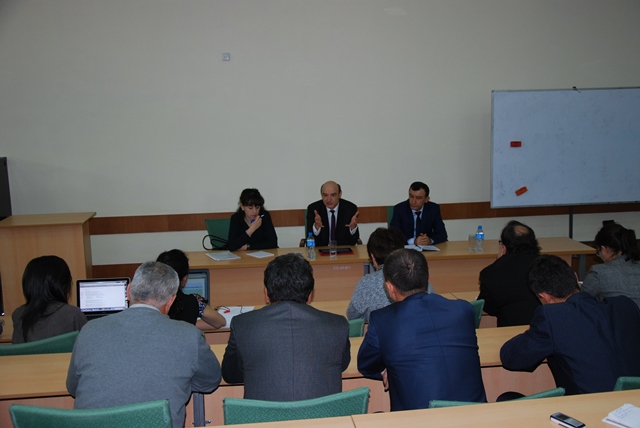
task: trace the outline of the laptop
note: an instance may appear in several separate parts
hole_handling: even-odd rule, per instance
[[[127,308],[128,304],[126,292],[129,282],[129,278],[105,278],[101,279],[85,279],[76,281],[77,289],[77,305],[89,320],[120,312]]]
[[[185,286],[182,291],[186,294],[198,294],[203,297],[204,297],[207,302],[209,302],[209,269],[190,269],[189,272],[187,282]]]

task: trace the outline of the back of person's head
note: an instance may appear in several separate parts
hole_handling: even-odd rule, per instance
[[[130,288],[130,296],[132,301],[136,303],[144,303],[159,307],[167,303],[170,298],[177,293],[179,282],[178,276],[175,270],[169,266],[163,263],[155,261],[150,261],[142,264],[136,271],[132,280]]]
[[[180,282],[188,275],[189,271],[189,260],[185,253],[177,248],[172,250],[166,251],[159,255],[156,261],[163,263],[171,267],[175,270],[178,275]]]
[[[270,302],[289,301],[300,303],[307,303],[309,296],[313,290],[314,284],[313,270],[311,264],[299,254],[291,253],[277,257],[268,264],[264,272],[264,282]]]
[[[428,197],[430,193],[430,190],[427,184],[423,183],[425,182],[415,181],[417,182],[413,182],[410,186],[410,190],[417,191],[421,190],[421,189],[425,191],[425,197]]]
[[[544,292],[556,298],[566,298],[580,290],[575,273],[569,264],[558,256],[552,255],[541,255],[533,261],[528,272],[527,279],[528,284],[533,293],[537,295]]]
[[[22,324],[23,336],[25,343],[27,340],[27,335],[29,331],[43,316],[48,305],[54,302],[67,303],[71,288],[72,278],[70,270],[67,264],[62,258],[52,255],[36,257],[28,263],[23,274],[22,281],[23,294],[26,299],[26,306],[22,316]]]
[[[508,222],[501,232],[501,241],[508,253],[524,253],[539,254],[540,250],[534,231],[529,226],[514,220]]]
[[[251,206],[260,207],[260,212],[263,212],[263,209],[265,201],[263,197],[260,193],[258,189],[254,188],[247,188],[242,191],[239,199],[239,203],[238,212],[242,211],[240,205],[247,206],[247,207]]]
[[[595,238],[595,243],[597,247],[608,247],[616,253],[619,252],[624,255],[626,260],[631,260],[636,261],[640,260],[640,253],[638,247],[636,236],[634,230],[625,228],[619,224],[615,223],[610,223],[603,226],[597,234]]]
[[[395,228],[377,228],[370,236],[367,243],[367,251],[369,255],[374,257],[378,265],[383,265],[388,255],[395,250],[404,247],[405,238],[401,231]]]
[[[408,294],[423,291],[427,291],[429,280],[429,271],[426,259],[422,253],[415,250],[402,248],[394,251],[387,257],[383,267],[383,273],[385,281],[391,283],[402,294]]]

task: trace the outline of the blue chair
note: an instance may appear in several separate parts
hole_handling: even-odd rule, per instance
[[[349,320],[349,337],[362,337],[364,334],[364,319],[360,318],[357,319]]]
[[[9,409],[14,428],[20,428],[45,427],[50,428],[115,428],[126,427],[149,428],[173,428],[168,399],[108,408],[92,409],[64,409],[12,404]]]
[[[227,249],[228,239],[230,224],[230,218],[222,218],[220,219],[205,219],[205,225],[207,229],[207,234],[203,239],[203,247],[207,250],[222,250]],[[204,243],[207,238],[209,239],[212,248],[207,248]]]
[[[72,352],[79,331],[76,331],[36,341],[18,344],[0,345],[0,356],[38,354],[65,353]]]
[[[485,299],[481,299],[470,302],[474,309],[475,313],[475,320],[476,328],[479,328],[481,320],[483,309],[485,303]]]
[[[533,394],[515,399],[509,401],[519,401],[543,398],[556,397],[564,396],[565,392],[565,389],[560,387],[561,388],[557,388]],[[431,400],[429,403],[429,408],[437,408],[459,406],[472,405],[483,404],[485,403],[469,402],[458,401],[444,400]]]
[[[390,224],[393,217],[394,210],[394,206],[388,206],[386,207],[387,217],[387,227],[390,227]]]
[[[640,389],[640,377],[623,376],[618,378],[616,383],[614,387],[614,391],[631,390],[636,389]]]
[[[223,403],[225,425],[280,421],[347,416],[367,413],[370,389],[366,386],[352,390],[313,399],[285,402],[281,402],[232,398],[224,398]]]

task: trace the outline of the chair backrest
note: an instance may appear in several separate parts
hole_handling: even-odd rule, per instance
[[[204,238],[208,237],[210,241],[212,248],[216,250],[221,249],[225,249],[228,243],[228,239],[230,224],[230,218],[223,218],[219,219],[205,219],[205,226],[206,226],[208,235]]]
[[[13,404],[9,408],[14,428],[46,427],[51,428],[118,428],[127,426],[141,428],[172,428],[172,420],[168,400],[162,400],[115,407],[95,409],[67,409],[51,408]]]
[[[225,398],[223,404],[225,425],[264,422],[292,420],[346,416],[357,414],[363,414],[367,412],[370,391],[368,387],[363,387],[323,397],[306,400],[287,402],[280,402],[256,400],[233,398]]]
[[[362,337],[364,334],[364,319],[360,318],[357,319],[349,320],[349,337]]]
[[[430,400],[429,403],[429,407],[427,408],[436,408],[451,407],[460,406],[473,405],[482,404],[484,403],[472,402],[461,401],[443,400]]]
[[[640,377],[623,376],[618,378],[616,383],[614,387],[614,391],[630,390],[635,389],[640,389]]]
[[[565,388],[559,387],[553,389],[533,394],[515,399],[516,400],[528,400],[542,398],[557,397],[564,396],[565,392]]]
[[[387,227],[390,227],[390,224],[393,217],[394,210],[394,206],[388,206],[386,207],[387,219]]]
[[[72,332],[36,341],[24,343],[7,345],[0,345],[0,356],[38,354],[65,353],[72,352],[74,344],[78,335],[79,331]]]
[[[470,302],[473,307],[475,311],[475,314],[476,328],[479,328],[483,310],[485,301],[484,299],[481,299]]]

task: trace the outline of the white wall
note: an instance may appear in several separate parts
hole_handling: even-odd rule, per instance
[[[490,193],[491,90],[637,86],[640,73],[640,25],[640,2],[634,0],[298,0],[55,0],[3,0],[0,4],[0,156],[8,156],[14,214],[96,211],[99,216],[232,211],[243,187],[259,187],[270,209],[302,208],[318,197],[320,183],[331,178],[343,184],[343,196],[362,206],[394,204],[405,197],[409,182],[422,179],[432,187],[432,201],[443,203],[489,201]],[[142,261],[171,246],[198,250],[202,233],[185,233],[92,237],[95,264]],[[461,239],[481,221],[490,225],[488,237],[496,236],[505,219],[446,222],[452,239]],[[592,239],[601,220],[623,215],[577,216],[576,239]],[[539,221],[541,237],[566,231],[567,218],[552,216]],[[281,245],[296,245],[303,228],[280,228]],[[636,212],[625,225],[640,229]],[[376,224],[363,226],[365,238]],[[221,61],[224,51],[232,54],[229,62]]]

